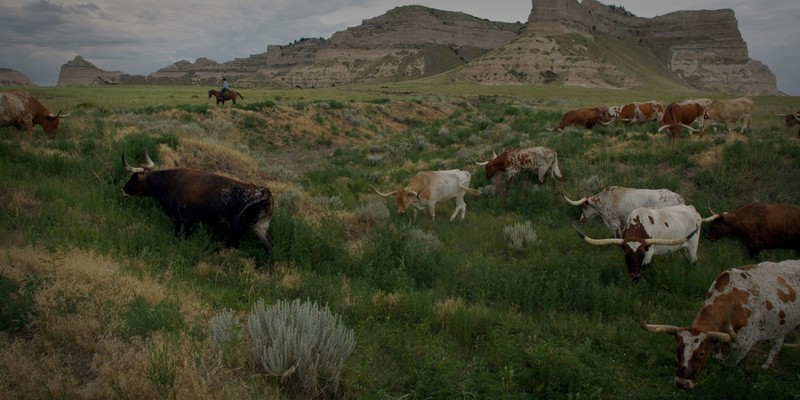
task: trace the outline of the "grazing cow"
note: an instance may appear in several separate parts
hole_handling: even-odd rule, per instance
[[[777,116],[785,118],[786,128],[792,128],[793,126],[800,125],[800,109],[796,114],[778,114],[773,111],[772,113]],[[797,137],[800,138],[800,129]]]
[[[565,127],[573,125],[582,126],[587,129],[591,129],[595,125],[600,122],[608,122],[611,118],[608,107],[601,105],[593,107],[568,111],[563,117],[560,124],[554,129],[559,131],[565,128]]]
[[[662,126],[658,130],[659,133],[665,129],[669,129],[669,136],[671,140],[680,139],[682,135],[682,128],[687,128],[690,132],[697,132],[698,130],[691,127],[689,125],[703,118],[706,108],[710,103],[705,99],[693,99],[678,103],[670,103],[665,110],[661,122]]]
[[[545,147],[530,147],[528,148],[515,148],[509,149],[499,155],[493,154],[493,159],[483,162],[476,162],[475,164],[485,167],[486,175],[486,179],[489,180],[498,173],[505,171],[509,182],[520,172],[537,172],[540,184],[544,182],[544,177],[549,169],[553,177],[559,179],[564,179],[559,168],[557,154],[553,149]]]
[[[636,102],[627,104],[619,107],[618,111],[614,115],[610,115],[611,121],[602,123],[608,125],[614,122],[633,123],[644,123],[654,121],[660,121],[663,117],[664,111],[665,109],[663,103],[656,101],[650,101],[646,102]]]
[[[621,238],[607,239],[592,239],[583,234],[574,224],[573,227],[582,239],[593,245],[619,245],[625,254],[625,261],[629,276],[634,281],[638,281],[641,277],[641,270],[648,267],[653,256],[668,254],[680,250],[684,256],[693,266],[696,262],[699,238],[696,234],[700,227],[703,220],[693,206],[680,205],[658,208],[637,208],[630,213]]]
[[[703,122],[701,125],[701,135],[704,134],[705,127],[709,124],[725,123],[728,129],[729,133],[732,132],[733,123],[741,123],[741,128],[740,133],[744,133],[745,128],[750,128],[751,122],[751,115],[754,108],[754,101],[749,97],[743,97],[739,98],[726,100],[714,100],[706,109],[703,116]]]
[[[378,194],[384,197],[395,195],[397,196],[398,213],[402,214],[410,207],[414,207],[414,215],[416,219],[417,211],[428,207],[431,218],[435,221],[435,206],[437,202],[443,202],[455,198],[456,206],[454,213],[450,216],[450,221],[454,220],[460,210],[462,221],[465,217],[466,205],[464,199],[465,193],[480,195],[479,191],[468,187],[472,176],[469,172],[456,169],[441,171],[423,171],[416,174],[411,180],[406,187],[387,193],[383,193],[373,186],[372,187]]]
[[[190,235],[194,225],[199,222],[226,228],[229,234],[227,246],[236,246],[246,229],[251,229],[259,238],[268,252],[270,248],[267,233],[273,209],[273,198],[269,189],[215,174],[189,169],[175,169],[159,171],[153,171],[154,165],[146,151],[146,165],[142,167],[132,167],[127,163],[123,153],[122,158],[125,168],[133,174],[122,190],[123,196],[147,196],[156,198],[175,225],[175,235],[179,236],[183,232]]]
[[[571,200],[562,194],[571,205],[582,206],[581,224],[597,215],[601,217],[604,223],[611,231],[615,238],[621,237],[622,229],[625,225],[630,212],[637,208],[646,207],[656,208],[684,204],[684,200],[681,195],[666,189],[642,189],[611,186],[592,196],[587,196],[577,201]]]
[[[762,202],[754,202],[733,211],[715,214],[710,217],[711,223],[707,233],[707,238],[712,241],[726,236],[737,239],[748,249],[750,257],[755,258],[760,251],[768,249],[790,249],[800,254],[800,205],[760,203]]]
[[[52,138],[54,138],[61,119],[68,116],[70,114],[53,114],[38,101],[32,94],[22,91],[11,91],[7,92],[0,92],[0,127],[14,126],[19,131],[26,130],[31,137],[34,125],[41,125],[45,132]]]
[[[800,260],[788,260],[777,263],[767,262],[730,269],[719,274],[709,289],[704,304],[689,327],[680,327],[665,325],[649,325],[642,319],[641,327],[649,332],[670,334],[675,337],[678,366],[675,383],[683,389],[694,389],[696,379],[712,353],[718,358],[734,365],[741,361],[758,341],[768,341],[772,343],[772,347],[762,368],[769,368],[782,347],[786,334],[797,328],[800,323]]]
[[[224,106],[224,102],[230,100],[235,104],[237,97],[243,99],[244,99],[242,95],[238,92],[231,90],[227,90],[223,96],[219,96],[219,91],[213,89],[208,91],[208,98],[215,97],[216,99],[216,103],[218,106],[221,102]]]

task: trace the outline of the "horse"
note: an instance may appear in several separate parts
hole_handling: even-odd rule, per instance
[[[224,106],[224,102],[228,100],[232,100],[234,105],[236,103],[236,97],[244,99],[242,95],[238,92],[231,90],[227,90],[222,98],[219,95],[219,90],[208,90],[208,98],[215,97],[218,106],[221,102]]]

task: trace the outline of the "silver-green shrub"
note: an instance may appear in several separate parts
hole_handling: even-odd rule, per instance
[[[268,307],[261,298],[255,304],[248,318],[248,330],[252,343],[252,353],[255,360],[268,375],[280,377],[282,386],[290,396],[306,398],[323,397],[337,393],[344,362],[354,349],[355,343],[353,331],[343,326],[337,317],[332,314],[327,306],[320,308],[316,302],[301,301],[297,299],[293,301],[280,301]]]
[[[509,248],[515,251],[523,251],[527,245],[534,245],[538,240],[538,236],[529,220],[525,222],[504,227],[504,234],[508,241]]]
[[[223,348],[231,343],[240,341],[243,336],[242,328],[238,317],[230,309],[225,309],[210,319],[208,325],[209,335],[213,343],[217,346]]]
[[[389,211],[384,201],[376,200],[373,199],[364,204],[359,205],[355,210],[354,213],[357,219],[361,222],[365,222],[371,224],[383,222],[389,219]]]

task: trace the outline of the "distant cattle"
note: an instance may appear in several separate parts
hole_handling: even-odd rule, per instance
[[[756,257],[760,251],[768,249],[790,249],[800,254],[800,205],[782,204],[774,204],[758,202],[754,202],[733,211],[714,214],[711,218],[711,222],[707,234],[708,240],[715,240],[724,237],[731,237],[740,241],[748,250],[751,257]]]
[[[619,245],[625,255],[625,262],[629,277],[636,282],[641,278],[641,271],[648,267],[654,255],[660,255],[669,254],[679,250],[692,265],[696,264],[699,239],[697,233],[703,220],[693,206],[679,205],[660,208],[637,208],[630,213],[623,231],[621,238],[607,239],[593,239],[588,237],[573,225],[581,238],[592,245]]]
[[[499,155],[493,154],[493,158],[484,162],[476,162],[475,165],[485,166],[486,179],[490,180],[497,174],[505,171],[509,182],[518,174],[522,172],[537,173],[540,183],[543,183],[548,169],[554,178],[563,179],[563,177],[559,167],[557,154],[553,149],[545,147],[530,147],[528,148],[513,148],[505,151]]]
[[[596,107],[572,110],[565,113],[559,125],[554,130],[561,130],[568,126],[581,126],[587,129],[593,128],[596,124],[604,122],[609,122],[611,118],[608,107],[602,105],[594,106]]]
[[[682,128],[686,128],[691,132],[698,132],[699,130],[691,127],[690,125],[695,122],[702,123],[701,121],[704,115],[706,107],[710,105],[711,101],[706,99],[691,99],[678,103],[670,103],[665,110],[661,122],[661,127],[657,130],[660,132],[665,129],[669,129],[669,138],[672,140],[681,138],[682,134]]]
[[[792,128],[793,126],[800,125],[800,109],[796,113],[792,114],[778,114],[773,111],[772,113],[777,116],[784,118],[786,124],[786,128]],[[800,130],[798,130],[798,138],[800,138]]]
[[[414,215],[416,219],[417,211],[427,207],[431,218],[435,220],[435,207],[437,202],[441,202],[455,198],[456,208],[449,221],[453,221],[458,213],[461,212],[461,220],[465,218],[466,204],[463,197],[468,193],[479,196],[480,192],[469,187],[471,176],[470,172],[454,169],[442,171],[424,171],[417,173],[405,187],[388,193],[383,193],[373,186],[372,188],[380,195],[384,197],[395,195],[397,196],[398,213],[403,214],[409,207],[414,207]]]
[[[641,325],[645,330],[656,333],[666,333],[675,336],[678,366],[675,382],[680,388],[691,389],[695,387],[697,378],[711,355],[735,365],[743,359],[757,342],[768,341],[773,345],[762,368],[770,367],[781,349],[786,335],[800,326],[800,260],[788,260],[779,263],[767,262],[730,269],[719,274],[709,289],[704,304],[689,327],[647,324],[643,318]]]
[[[734,123],[741,123],[741,128],[740,133],[744,133],[745,128],[750,128],[751,122],[751,115],[755,105],[752,98],[746,97],[732,99],[722,99],[713,101],[706,109],[704,113],[701,131],[701,135],[703,134],[706,126],[713,124],[725,123],[729,133],[732,132]]]
[[[29,137],[32,136],[32,132],[34,125],[41,125],[44,130],[51,138],[55,137],[61,118],[67,117],[70,114],[53,114],[38,101],[32,94],[22,91],[10,91],[8,92],[0,92],[0,127],[14,126],[19,131],[27,131]]]
[[[624,226],[631,211],[638,208],[645,207],[658,208],[669,206],[684,204],[684,200],[682,196],[666,189],[643,189],[611,186],[594,195],[584,197],[579,200],[571,200],[564,195],[564,197],[570,204],[583,207],[580,222],[584,222],[599,214],[604,223],[611,231],[615,238],[621,237]]]
[[[152,171],[155,166],[146,151],[145,156],[147,164],[142,167],[133,167],[128,164],[123,153],[122,161],[126,169],[133,174],[122,190],[123,196],[146,196],[155,198],[175,224],[175,235],[180,237],[180,233],[191,234],[193,226],[200,222],[220,227],[227,230],[229,234],[227,246],[236,246],[244,233],[249,229],[255,233],[269,252],[270,246],[267,235],[274,204],[272,195],[269,189],[216,174],[189,169],[174,169],[159,171]]]
[[[602,123],[608,125],[614,122],[619,122],[631,124],[639,124],[654,121],[660,121],[663,117],[665,109],[663,103],[656,101],[650,101],[646,102],[636,102],[627,104],[620,106],[612,113],[610,112],[611,121]]]

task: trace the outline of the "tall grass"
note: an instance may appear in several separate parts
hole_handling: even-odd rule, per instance
[[[728,210],[755,200],[797,203],[800,187],[800,143],[776,121],[758,114],[754,130],[741,137],[716,134],[671,143],[652,126],[549,132],[567,108],[649,94],[569,88],[490,88],[458,84],[426,89],[418,82],[403,82],[387,89],[361,86],[333,90],[275,91],[254,88],[244,105],[217,109],[193,88],[34,88],[35,93],[48,94],[49,107],[75,111],[51,141],[37,128],[32,138],[17,140],[13,130],[0,130],[0,330],[0,365],[6,366],[0,385],[9,398],[127,397],[202,398],[279,397],[280,382],[261,377],[255,364],[232,358],[240,336],[213,339],[208,327],[215,310],[225,309],[242,316],[261,298],[270,303],[297,298],[328,305],[354,333],[359,345],[343,365],[340,396],[348,398],[732,398],[785,398],[800,391],[796,375],[800,353],[785,348],[773,369],[761,371],[762,356],[754,353],[735,369],[710,361],[694,392],[679,392],[671,382],[676,370],[672,338],[639,330],[639,318],[650,303],[652,323],[689,324],[714,277],[724,269],[754,262],[736,241],[700,242],[698,265],[690,266],[679,254],[657,257],[639,284],[628,281],[619,248],[589,246],[569,226],[581,213],[561,198],[589,195],[606,185],[667,188],[679,192],[701,212]],[[224,248],[224,231],[201,226],[189,237],[175,237],[172,223],[153,198],[122,198],[120,189],[131,175],[121,166],[121,153],[133,164],[142,162],[145,148],[161,167],[182,166],[215,169],[270,187],[279,200],[269,229],[273,250],[266,255],[255,236],[246,236],[238,248]],[[460,168],[472,172],[471,188],[492,186],[476,164],[507,147],[547,146],[557,150],[565,183],[522,175],[492,191],[468,197],[465,221],[397,214],[394,202],[377,196],[369,185],[386,190],[402,187],[419,170]],[[520,251],[510,249],[503,229],[527,221],[534,227],[539,240]],[[341,134],[319,130],[331,140],[321,144],[313,133],[285,139],[269,129],[287,126],[328,127],[335,122]],[[790,251],[774,250],[762,252],[761,261],[797,257]],[[592,236],[608,235],[598,220],[581,227]],[[772,106],[789,108],[794,98],[763,98]],[[439,216],[453,212],[452,200],[436,206]]]

